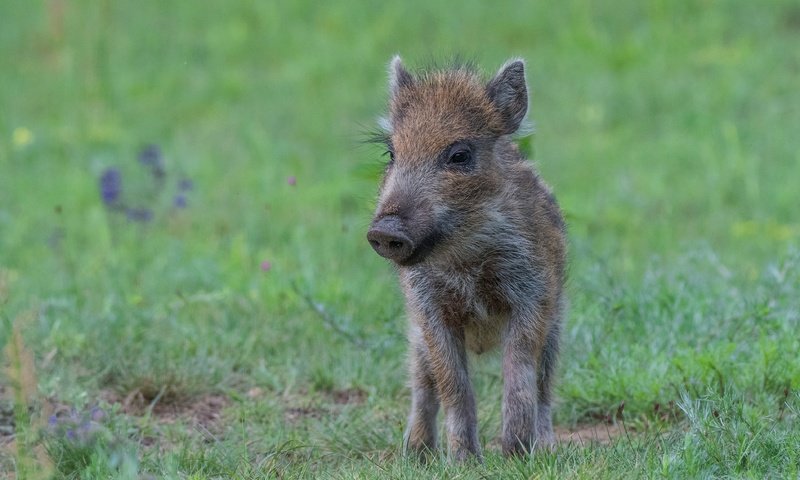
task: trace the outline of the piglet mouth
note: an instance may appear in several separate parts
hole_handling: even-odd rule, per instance
[[[436,242],[438,235],[432,234],[424,236],[421,241],[415,241],[414,237],[405,226],[403,221],[397,215],[388,215],[374,220],[367,234],[367,239],[372,247],[379,255],[392,261],[401,266],[410,266],[420,262],[429,254]]]
[[[436,232],[433,232],[417,243],[416,247],[410,256],[402,261],[395,261],[399,266],[408,267],[420,263],[425,260],[434,249],[442,236]]]

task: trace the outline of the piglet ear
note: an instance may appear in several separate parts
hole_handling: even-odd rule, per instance
[[[402,61],[399,55],[395,55],[391,61],[389,67],[389,86],[390,94],[393,98],[403,88],[411,86],[414,82],[413,76],[408,72],[402,64]]]
[[[504,134],[510,134],[516,132],[527,113],[528,99],[523,60],[513,59],[504,64],[493,79],[486,85],[486,91],[488,96],[502,116],[506,126]]]

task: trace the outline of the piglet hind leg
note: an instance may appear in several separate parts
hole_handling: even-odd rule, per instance
[[[552,416],[551,411],[553,379],[559,347],[559,325],[557,324],[551,328],[546,338],[544,347],[541,352],[540,356],[538,376],[537,380],[538,392],[537,427],[537,447],[544,448],[553,448],[555,445],[555,437],[552,424]]]

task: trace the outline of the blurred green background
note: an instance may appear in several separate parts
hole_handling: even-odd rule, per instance
[[[229,432],[215,449],[225,453],[256,437],[260,451],[277,452],[290,440],[302,446],[275,465],[316,475],[324,462],[309,445],[321,448],[357,473],[377,459],[398,454],[406,406],[402,301],[391,266],[374,254],[365,240],[381,166],[381,149],[361,143],[386,105],[386,63],[398,52],[412,70],[459,56],[475,61],[489,75],[511,56],[526,58],[535,136],[520,140],[567,213],[571,246],[571,299],[556,419],[563,427],[604,418],[624,400],[640,431],[659,418],[652,404],[702,397],[710,387],[723,403],[744,395],[766,412],[785,391],[800,389],[797,330],[800,155],[800,6],[794,1],[670,1],[458,2],[114,2],[3,0],[0,10],[0,303],[6,326],[0,337],[5,345],[14,324],[22,331],[36,361],[39,394],[63,405],[89,406],[138,391],[145,401],[183,401],[216,391],[231,398],[226,425],[248,424],[247,431]],[[476,367],[484,440],[490,441],[499,426],[499,372],[495,359]],[[123,204],[153,213],[147,222],[102,203],[98,180],[109,168],[120,171]],[[129,435],[144,471],[171,471],[170,448],[154,452],[137,443],[144,426]],[[221,470],[258,463],[249,452],[217,461]],[[337,392],[358,392],[359,403],[332,414]],[[139,159],[147,146],[156,152],[163,172],[156,174]],[[300,428],[285,412],[300,408],[321,408],[321,414],[303,415]],[[206,457],[184,464],[185,471],[201,471],[213,461]],[[698,474],[699,460],[674,474]],[[666,428],[683,432],[684,415]],[[264,393],[254,399],[243,394],[255,388]],[[689,463],[676,439],[677,458]],[[619,472],[636,470],[620,459]]]

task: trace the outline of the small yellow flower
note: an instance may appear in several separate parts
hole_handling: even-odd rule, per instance
[[[12,137],[12,142],[15,148],[20,149],[24,148],[29,145],[33,143],[34,139],[34,135],[32,131],[25,127],[19,127],[13,130]]]

